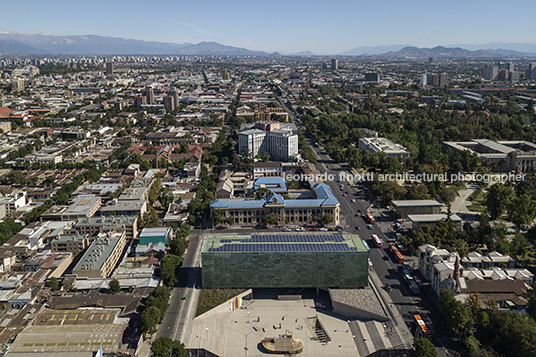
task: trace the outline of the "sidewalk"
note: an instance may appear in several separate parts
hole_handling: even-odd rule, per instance
[[[474,182],[466,182],[466,189],[458,191],[458,195],[452,203],[451,206],[452,213],[463,213],[474,214],[474,212],[469,211],[466,207],[472,203],[469,200],[469,196],[478,188],[478,184]]]
[[[388,314],[392,319],[394,323],[394,327],[397,333],[400,337],[406,347],[411,349],[413,345],[413,337],[404,320],[396,306],[389,295],[384,293],[383,288],[382,290],[383,285],[374,269],[369,269],[369,274],[370,282],[372,286],[379,298],[384,308]]]

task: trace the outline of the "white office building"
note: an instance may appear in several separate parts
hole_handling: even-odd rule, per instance
[[[402,145],[397,144],[386,138],[373,138],[363,138],[359,139],[359,149],[368,151],[374,153],[383,151],[389,156],[405,159],[409,158],[410,154]]]
[[[266,150],[266,132],[262,130],[256,129],[252,129],[240,133],[238,138],[239,146],[239,153],[242,154],[247,150],[249,154],[255,157],[265,152]]]
[[[258,129],[251,129],[239,133],[239,153],[243,154],[247,151],[254,157],[261,155],[267,151],[270,155],[273,160],[290,160],[298,157],[298,135],[292,133],[288,131],[282,130],[265,131]]]

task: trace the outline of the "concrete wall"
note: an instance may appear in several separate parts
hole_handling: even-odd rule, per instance
[[[358,318],[366,320],[388,321],[390,319],[385,316],[380,315],[364,310],[335,301],[332,300],[332,311],[337,314],[350,318]]]

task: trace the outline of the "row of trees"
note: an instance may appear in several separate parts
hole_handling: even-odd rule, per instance
[[[188,206],[189,214],[189,223],[194,224],[202,221],[204,217],[208,217],[210,210],[210,202],[214,200],[214,195],[217,183],[212,177],[217,178],[219,173],[214,169],[211,178],[208,173],[208,169],[203,165],[201,169],[201,173],[200,177],[201,181],[197,187],[196,192],[196,197],[192,199]]]
[[[183,261],[183,256],[188,246],[189,242],[187,239],[192,228],[187,224],[183,224],[176,234],[174,238],[170,243],[170,252],[161,260],[161,276],[167,286],[172,287],[178,282],[177,276]]]
[[[170,297],[170,289],[166,286],[159,286],[153,290],[145,302],[145,307],[142,313],[141,318],[141,332],[148,334],[152,334],[156,332],[158,323],[162,320],[169,305],[168,301]]]
[[[52,207],[53,203],[53,201],[48,199],[41,205],[36,207],[29,212],[25,214],[24,214],[23,218],[25,223],[25,225],[27,225],[32,222],[36,221],[40,218],[42,214]]]
[[[184,344],[179,341],[171,339],[165,336],[162,336],[152,342],[151,347],[152,357],[186,357],[189,351],[186,349]]]
[[[317,161],[316,157],[314,155],[312,150],[308,145],[303,134],[302,135],[301,130],[299,130],[298,137],[298,143],[299,151],[303,159],[307,160],[312,163],[316,165]]]

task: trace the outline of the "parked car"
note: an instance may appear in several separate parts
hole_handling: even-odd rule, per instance
[[[419,287],[423,287],[423,284],[421,280],[415,275],[413,275],[414,280],[417,284]]]
[[[354,199],[352,199],[351,202],[354,203],[357,201]]]
[[[322,227],[318,229],[320,230],[318,231],[328,231],[328,229],[324,227]]]
[[[401,266],[401,269],[405,270],[409,272],[413,271],[412,267],[411,266],[411,265],[406,262],[403,262]]]
[[[296,228],[296,231],[303,232],[306,230],[302,227],[298,227],[300,228]]]
[[[289,232],[293,231],[289,228],[286,228],[282,230],[285,232]]]

